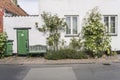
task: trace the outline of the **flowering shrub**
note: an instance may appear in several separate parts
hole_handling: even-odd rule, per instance
[[[82,32],[84,41],[84,46],[85,50],[89,51],[91,54],[92,52],[92,56],[95,57],[101,55],[105,53],[106,50],[108,55],[109,53],[110,55],[110,48],[111,50],[110,42],[110,38],[107,33],[106,31],[106,27],[101,21],[102,17],[101,19],[101,14],[99,12],[97,8],[95,8],[89,13],[88,14],[88,18],[87,16],[84,20]]]

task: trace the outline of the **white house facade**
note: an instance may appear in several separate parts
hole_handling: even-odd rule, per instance
[[[88,11],[92,9],[97,6],[99,8],[101,15],[102,13],[103,20],[107,27],[108,27],[108,31],[112,39],[111,42],[112,50],[120,50],[120,44],[119,46],[120,38],[120,4],[119,6],[120,0],[84,0],[39,0],[39,16],[31,17],[30,16],[28,17],[22,16],[24,17],[4,17],[4,29],[7,33],[8,35],[8,39],[13,40],[14,40],[13,49],[14,49],[14,53],[17,53],[17,37],[16,30],[14,30],[14,28],[18,28],[22,27],[26,29],[25,27],[27,27],[31,28],[29,31],[29,45],[33,45],[38,44],[46,45],[46,38],[44,34],[39,32],[36,28],[35,30],[35,22],[37,22],[39,23],[39,27],[42,27],[43,23],[44,25],[42,18],[41,19],[41,15],[45,10],[45,12],[49,12],[54,15],[55,14],[62,18],[65,18],[68,25],[68,27],[64,33],[60,33],[62,34],[62,38],[65,39],[66,43],[66,45],[69,44],[70,39],[74,36],[75,37],[77,38],[79,33],[81,32],[82,26],[82,22],[86,15]],[[22,35],[20,36],[25,36],[23,35]]]
[[[18,28],[19,29],[20,28],[22,29],[27,28],[25,29],[30,28],[32,28],[28,30],[29,32],[28,33],[29,35],[27,40],[29,41],[29,45],[37,45],[35,44],[39,45],[37,44],[46,45],[45,37],[44,34],[40,33],[35,27],[35,23],[38,22],[39,22],[39,17],[37,16],[16,16],[14,17],[4,17],[4,31],[7,32],[8,38],[8,40],[13,40],[13,52],[16,53],[17,53],[18,48],[17,45],[18,45],[17,40],[18,40],[17,35],[17,30],[13,28]],[[19,43],[24,46],[23,44],[25,41],[20,40],[23,42]],[[23,33],[20,33],[22,34],[20,35],[24,37]],[[27,43],[28,44],[27,42],[25,45],[25,47]]]
[[[120,38],[120,4],[119,6],[120,0],[113,0],[115,1],[111,0],[39,0],[39,11],[41,15],[44,11],[46,12],[50,12],[52,14],[56,14],[60,17],[62,18],[66,18],[67,24],[68,24],[68,28],[67,29],[65,34],[64,32],[63,38],[69,43],[71,37],[73,36],[77,36],[80,31],[81,33],[82,26],[82,22],[85,17],[87,13],[87,12],[96,7],[98,7],[98,10],[99,8],[101,15],[102,13],[103,20],[107,27],[109,27],[108,30],[109,33],[112,39],[111,41],[112,49],[113,50],[120,50],[120,44],[119,46]],[[40,17],[42,23],[42,19],[40,15]]]

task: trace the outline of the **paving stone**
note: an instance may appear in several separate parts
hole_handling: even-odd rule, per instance
[[[35,68],[31,69],[23,80],[77,80],[74,73],[72,69],[72,67],[61,67],[57,68]]]

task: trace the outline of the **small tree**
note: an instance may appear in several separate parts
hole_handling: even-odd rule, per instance
[[[48,13],[44,12],[43,13],[42,15],[41,15],[44,21],[44,26],[43,24],[42,28],[40,28],[37,26],[37,29],[40,31],[46,33],[47,31],[49,35],[47,39],[47,43],[49,46],[50,47],[54,49],[54,50],[58,50],[58,48],[60,37],[60,32],[63,31],[65,26],[66,26],[66,21],[65,23],[63,18],[60,18],[56,15],[52,15]],[[37,25],[37,23],[35,24]]]
[[[93,57],[101,55],[106,51],[109,53],[111,52],[109,52],[110,50],[110,38],[107,33],[106,31],[106,27],[101,21],[102,17],[101,19],[101,14],[99,12],[97,8],[93,8],[95,9],[92,9],[90,13],[88,13],[88,17],[85,18],[83,24],[82,32],[84,41],[84,46],[87,51],[91,52]]]
[[[7,35],[4,31],[4,33],[0,33],[0,58],[4,56],[4,53],[6,48],[5,44],[7,40]]]

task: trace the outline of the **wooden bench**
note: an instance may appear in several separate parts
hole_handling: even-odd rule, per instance
[[[47,51],[47,46],[43,45],[30,45],[29,48],[29,53],[32,54],[37,54],[46,53]]]

